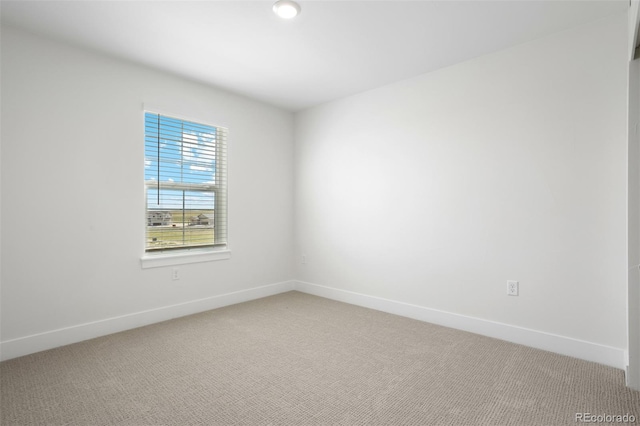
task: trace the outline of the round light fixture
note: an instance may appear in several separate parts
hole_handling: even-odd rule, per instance
[[[295,2],[290,0],[280,0],[273,4],[273,10],[276,15],[284,19],[291,19],[298,15],[301,9],[299,5]]]

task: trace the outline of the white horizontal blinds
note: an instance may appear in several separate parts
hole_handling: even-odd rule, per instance
[[[226,198],[226,129],[192,122],[147,112],[145,116],[145,179],[147,204],[146,225],[146,251],[152,251],[226,245],[227,241]]]

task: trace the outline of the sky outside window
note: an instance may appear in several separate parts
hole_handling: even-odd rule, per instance
[[[182,209],[183,201],[187,201],[185,207],[191,209],[213,208],[213,194],[196,191],[177,191],[168,189],[162,189],[162,183],[170,183],[193,184],[194,188],[203,184],[215,184],[216,152],[216,137],[217,129],[213,127],[146,112],[145,117],[145,180],[148,184],[159,181],[161,185],[159,201],[157,187],[153,190],[150,184],[147,200],[149,209]]]

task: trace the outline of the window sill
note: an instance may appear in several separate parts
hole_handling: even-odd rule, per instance
[[[142,269],[196,263],[230,259],[231,257],[231,251],[227,249],[224,250],[192,251],[176,253],[146,254],[141,258],[141,265]]]

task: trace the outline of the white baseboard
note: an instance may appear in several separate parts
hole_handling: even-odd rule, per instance
[[[293,290],[294,286],[293,280],[273,284],[182,303],[78,325],[5,341],[0,343],[0,360],[5,360],[110,334],[209,310],[265,297]]]
[[[298,291],[334,300],[440,325],[470,332],[519,344],[606,365],[625,370],[625,350],[544,332],[477,318],[395,301],[296,280],[293,288]]]
[[[211,297],[107,319],[0,342],[0,360],[5,360],[54,348],[179,317],[261,298],[293,290],[419,320],[475,333],[610,366],[624,370],[626,366],[625,351],[621,349],[539,331],[433,309],[300,281],[287,281]]]

